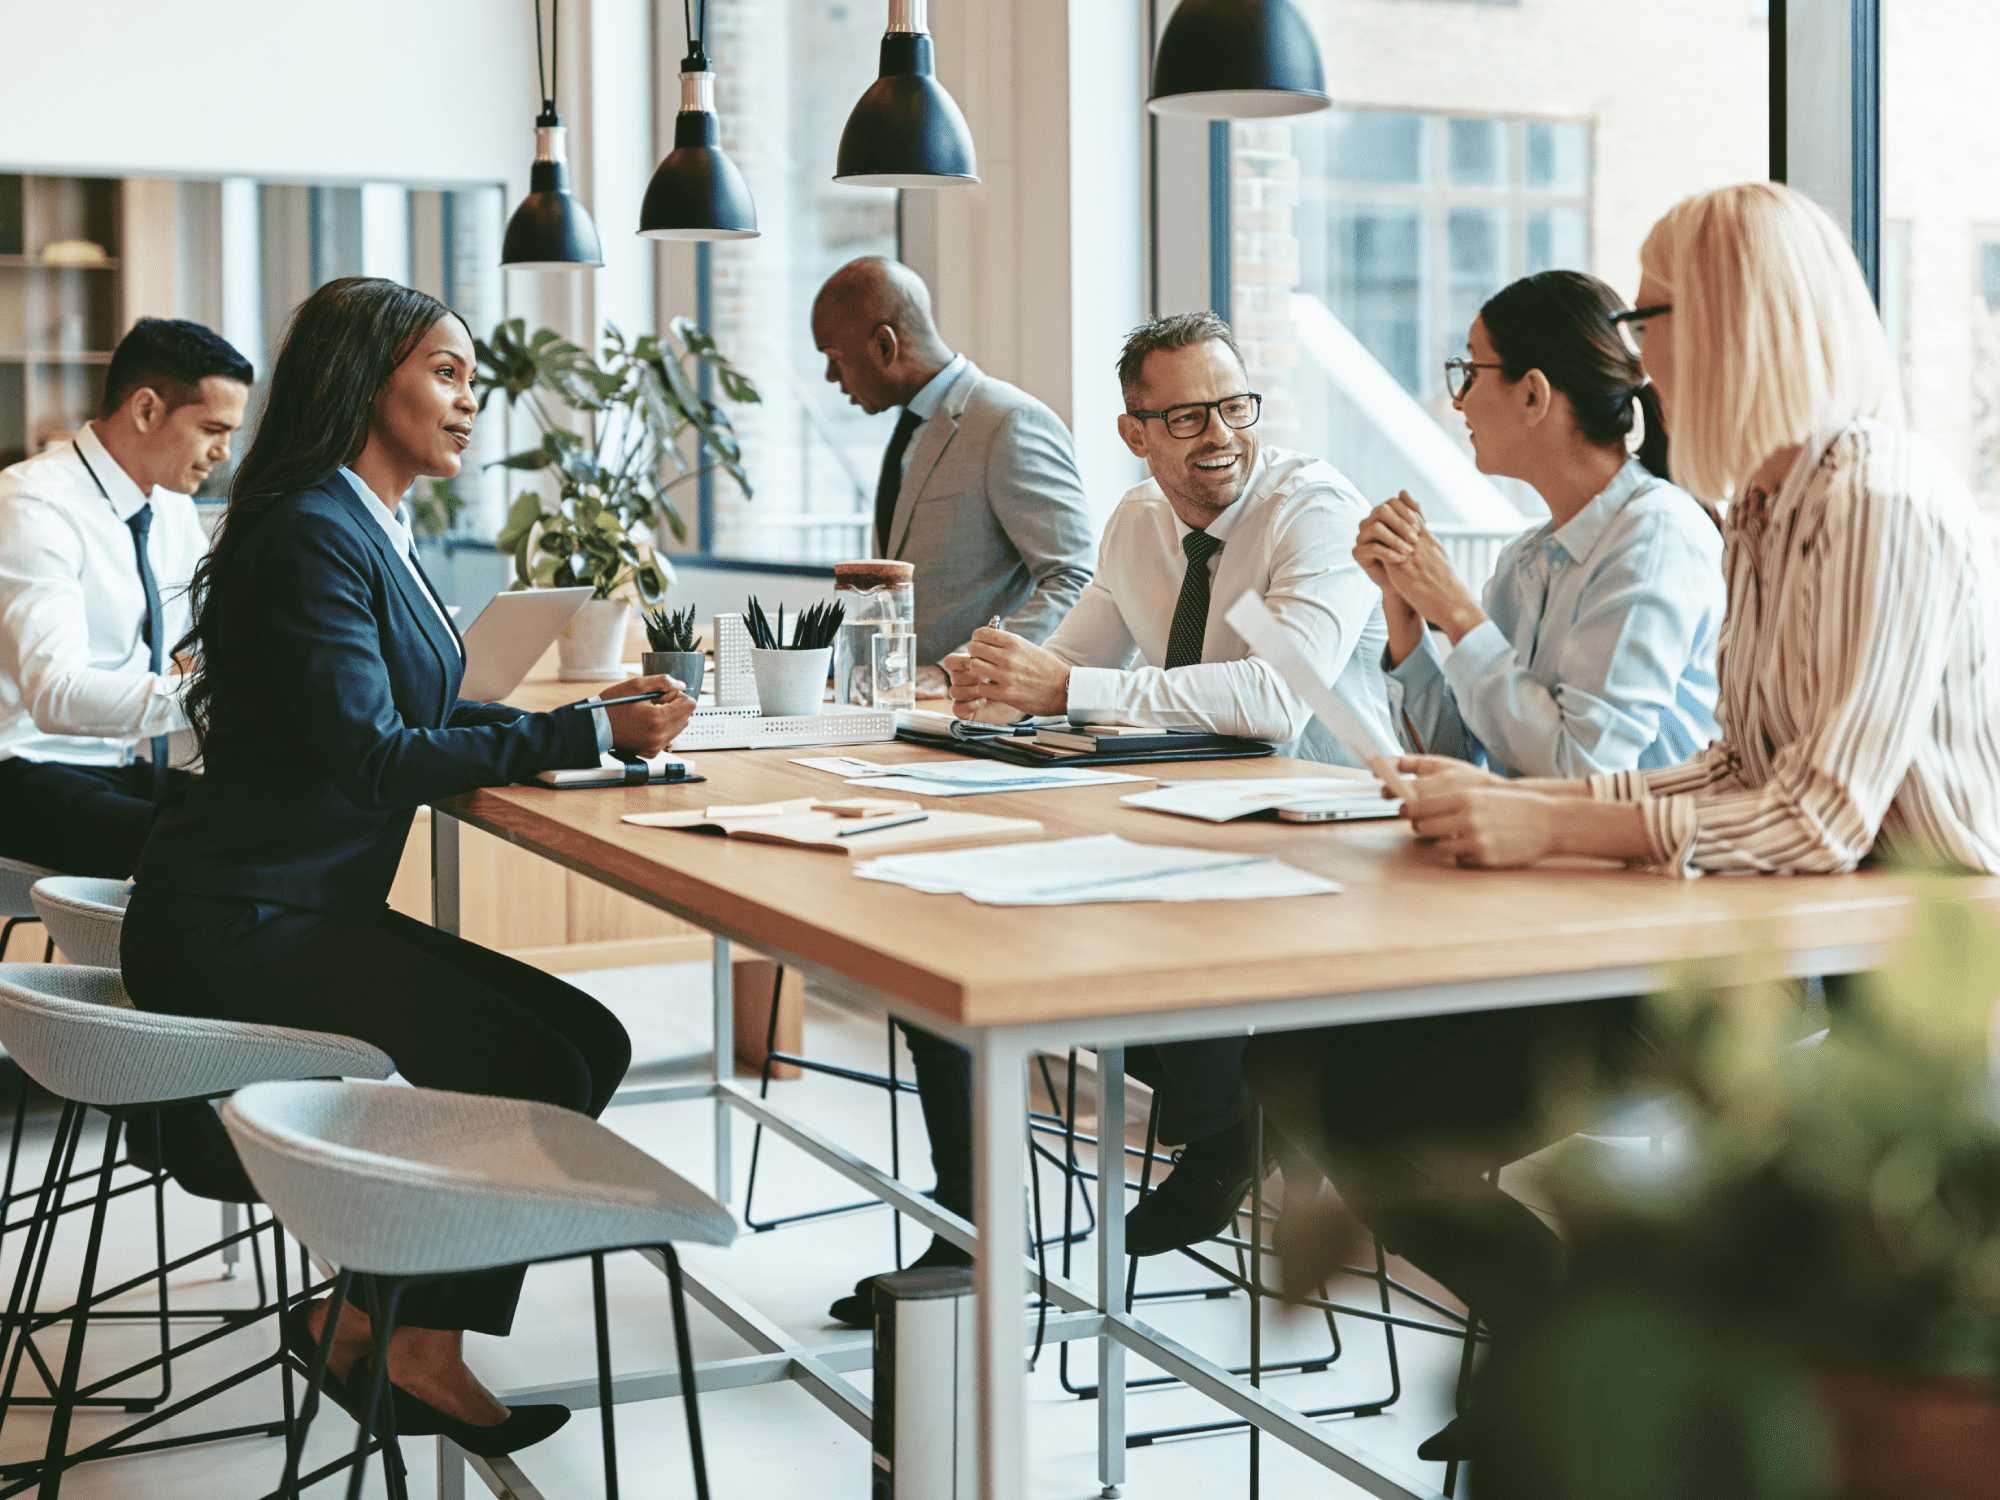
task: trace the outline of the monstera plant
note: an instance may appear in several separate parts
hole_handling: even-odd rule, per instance
[[[664,521],[677,539],[687,534],[671,491],[713,469],[724,470],[748,499],[752,490],[729,418],[719,404],[701,394],[700,371],[710,370],[723,398],[744,404],[761,400],[755,385],[723,355],[707,332],[677,316],[667,337],[645,335],[631,341],[607,324],[601,360],[546,327],[528,335],[522,318],[504,322],[476,346],[479,363],[476,381],[482,409],[498,393],[509,409],[524,405],[541,433],[537,443],[498,462],[508,469],[549,474],[556,493],[537,485],[515,497],[497,543],[514,557],[514,588],[591,586],[594,599],[609,600],[629,590],[648,606],[664,598],[668,579],[650,544],[653,528]]]

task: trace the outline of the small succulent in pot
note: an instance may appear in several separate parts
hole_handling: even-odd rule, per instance
[[[695,624],[696,611],[693,605],[680,610],[669,610],[663,607],[642,611],[641,617],[645,627],[650,649],[642,656],[642,669],[647,675],[666,674],[682,682],[690,697],[699,698],[705,671],[705,660]]]

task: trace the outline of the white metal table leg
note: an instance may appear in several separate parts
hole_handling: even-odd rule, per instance
[[[224,1201],[221,1206],[221,1237],[229,1241],[240,1229],[240,1204]],[[241,1242],[234,1242],[224,1245],[222,1259],[224,1267],[221,1280],[233,1280],[237,1277],[241,1252]]]
[[[461,933],[459,845],[460,827],[459,821],[432,808],[431,813],[431,838],[433,926],[455,936]]]
[[[975,1256],[975,1287],[978,1295],[979,1425],[980,1500],[1025,1500],[1025,1415],[1023,1310],[1026,1282],[1022,1243],[1025,1190],[1026,1048],[1010,1035],[988,1031],[980,1037],[974,1056],[974,1093],[976,1216],[981,1245]]]
[[[733,967],[730,941],[717,935],[714,941],[712,984],[714,1023],[713,1079],[718,1086],[732,1079],[734,1074],[734,1018]],[[718,1087],[714,1108],[715,1154],[715,1198],[725,1205],[731,1202],[733,1107]]]
[[[1125,1202],[1125,1091],[1124,1048],[1100,1046],[1097,1050],[1097,1263],[1098,1310],[1108,1317],[1124,1311],[1123,1299],[1126,1271],[1124,1224]],[[1098,1426],[1099,1472],[1102,1500],[1117,1500],[1125,1479],[1125,1347],[1108,1333],[1098,1339]]]

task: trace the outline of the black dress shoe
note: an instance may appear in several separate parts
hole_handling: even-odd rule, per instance
[[[1454,1418],[1447,1426],[1424,1441],[1417,1449],[1417,1457],[1424,1462],[1468,1462],[1475,1458],[1478,1445],[1474,1426],[1469,1413]]]
[[[482,1457],[494,1457],[515,1452],[547,1439],[567,1423],[571,1410],[556,1403],[508,1407],[509,1417],[498,1424],[479,1425],[453,1417],[390,1381],[398,1437],[442,1435],[466,1451]],[[372,1357],[362,1356],[351,1368],[346,1385],[358,1405],[365,1404],[373,1377]]]
[[[857,1281],[853,1294],[839,1298],[829,1308],[829,1319],[848,1328],[873,1329],[873,1283],[876,1278],[872,1276]],[[930,1246],[905,1270],[921,1270],[949,1267],[965,1267],[971,1264],[971,1254],[941,1237],[935,1235]]]
[[[1151,1256],[1197,1244],[1230,1228],[1246,1196],[1259,1179],[1252,1163],[1247,1130],[1236,1127],[1189,1145],[1174,1154],[1174,1170],[1126,1216],[1126,1251],[1131,1256]]]

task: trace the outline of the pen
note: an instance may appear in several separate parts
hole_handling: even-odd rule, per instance
[[[583,705],[589,707],[606,707],[651,700],[668,696],[669,692],[679,690],[660,690],[651,692],[589,703]]]
[[[923,812],[837,831],[834,836],[838,838],[845,838],[869,832],[911,824],[927,820],[930,814]]]
[[[1000,615],[996,614],[989,619],[988,628],[996,629],[1001,627],[1002,620]]]

